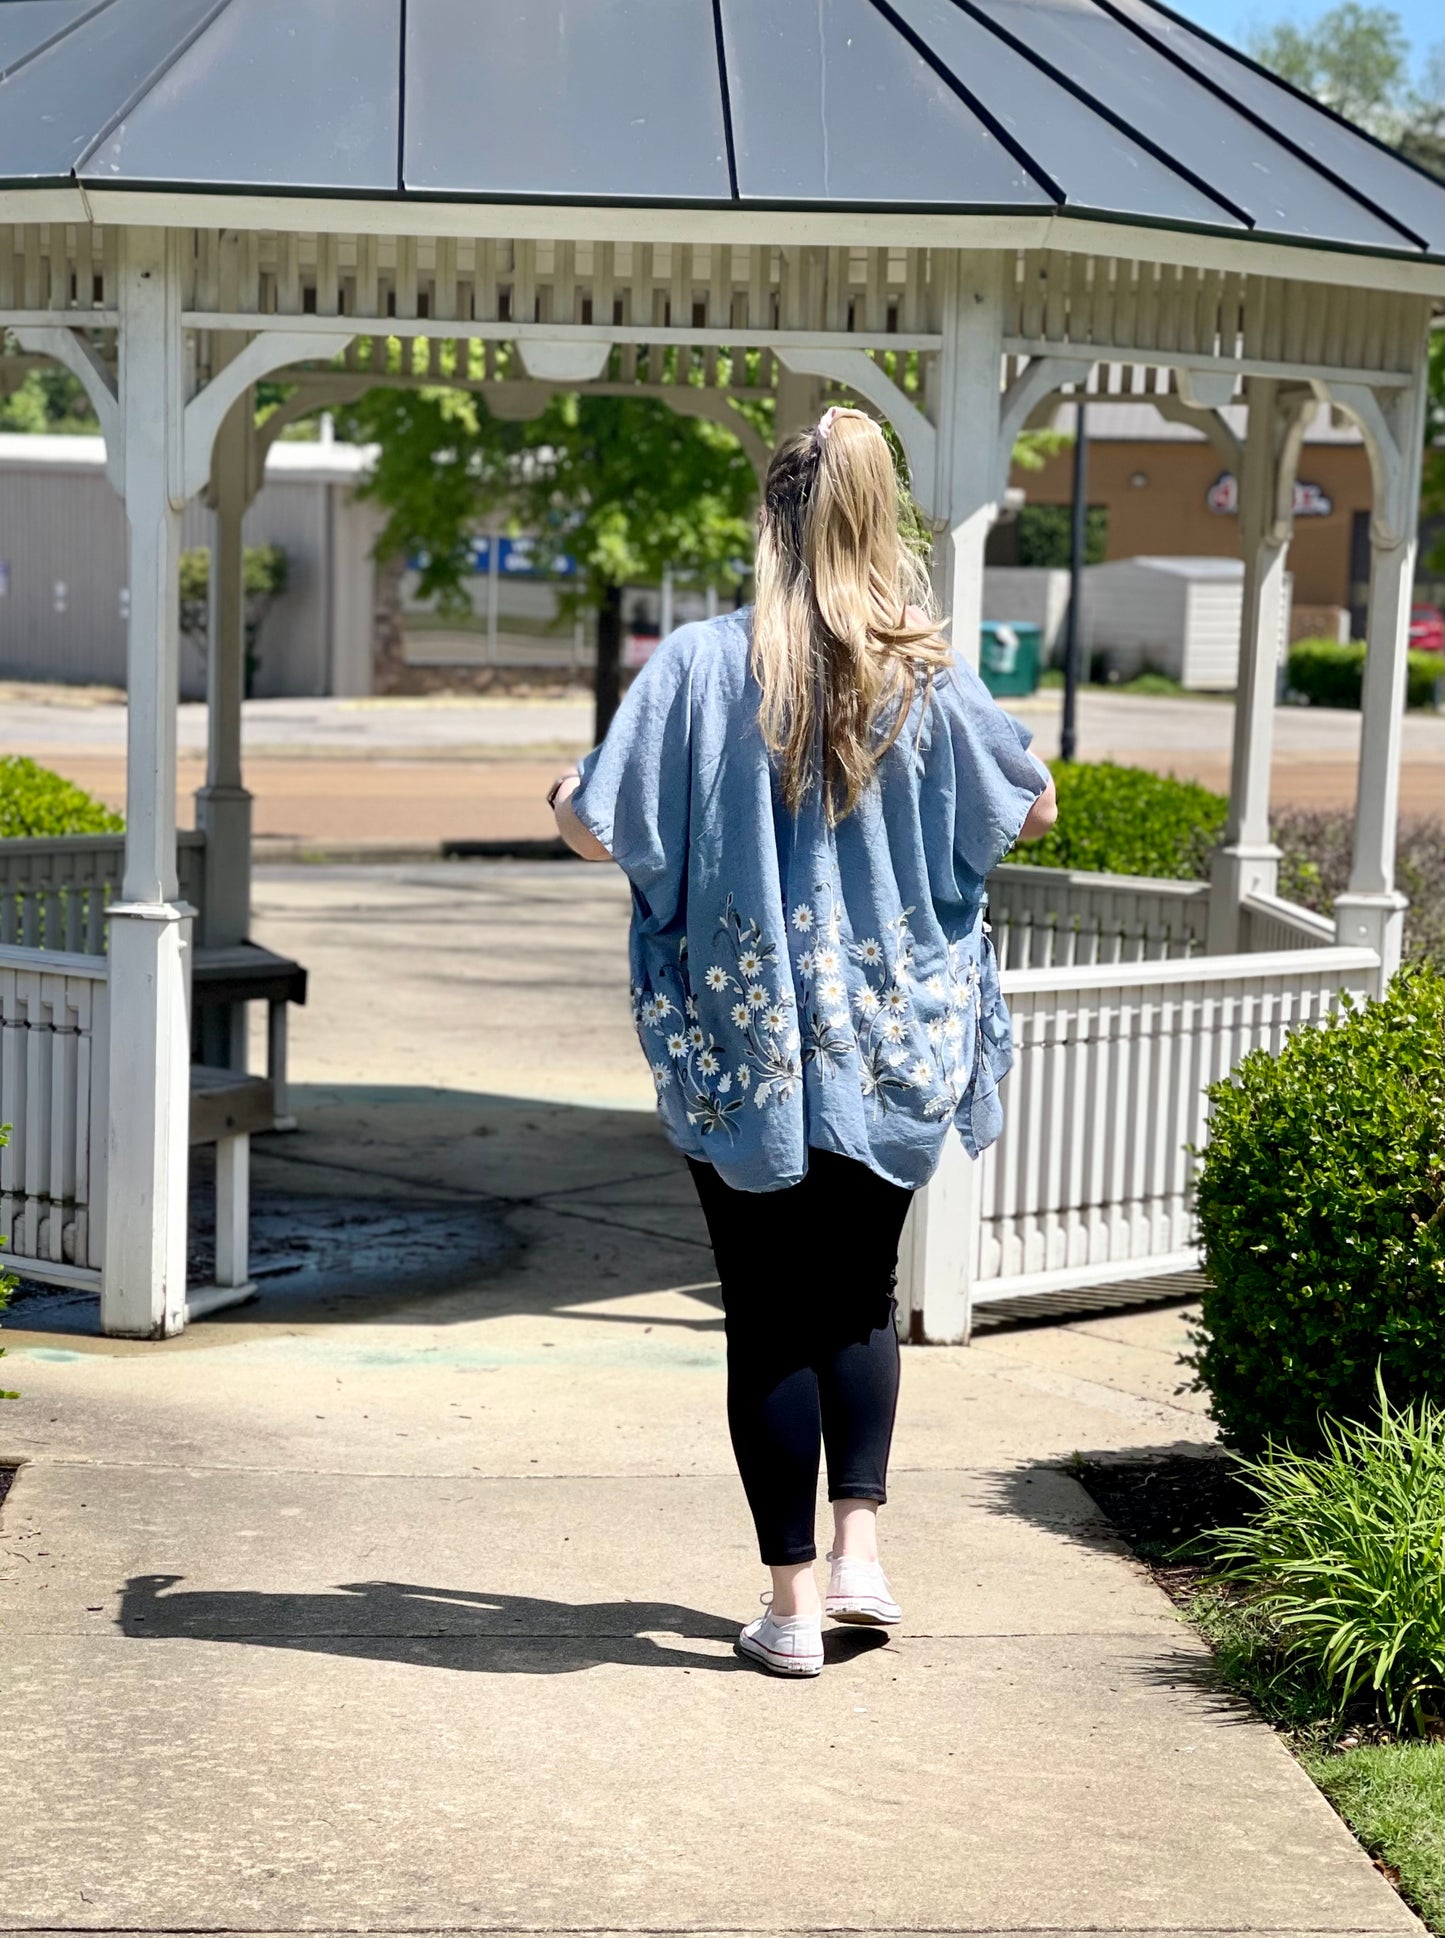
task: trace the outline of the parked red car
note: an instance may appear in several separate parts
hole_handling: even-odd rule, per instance
[[[1410,650],[1445,653],[1445,614],[1437,607],[1421,605],[1411,608],[1408,643]]]

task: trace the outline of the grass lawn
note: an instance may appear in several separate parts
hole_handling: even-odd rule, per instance
[[[1336,1751],[1300,1750],[1301,1761],[1322,1791],[1351,1826],[1365,1848],[1394,1875],[1399,1889],[1435,1934],[1445,1930],[1445,1743],[1404,1742],[1380,1745],[1363,1745]]]
[[[1280,1650],[1278,1633],[1242,1598],[1205,1580],[1208,1570],[1200,1539],[1215,1527],[1239,1523],[1252,1505],[1228,1462],[1219,1458],[1169,1457],[1130,1463],[1078,1463],[1077,1476],[1106,1515],[1210,1644],[1220,1680],[1243,1695],[1283,1735],[1300,1762],[1431,1932],[1445,1936],[1445,1748],[1439,1741],[1394,1741],[1374,1724],[1367,1701],[1338,1718],[1327,1684],[1296,1655]]]

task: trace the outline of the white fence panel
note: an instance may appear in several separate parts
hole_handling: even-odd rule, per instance
[[[1042,868],[1017,863],[1000,865],[988,878],[988,914],[1001,969],[1028,970],[1192,958],[1205,952],[1210,884]]]
[[[1246,896],[1241,901],[1241,946],[1249,951],[1263,953],[1333,946],[1336,936],[1335,924],[1331,919],[1272,895],[1257,892]]]
[[[0,1151],[0,1235],[8,1241],[0,1262],[56,1282],[98,1286],[103,1244],[103,1161],[108,1073],[108,991],[106,962],[93,955],[0,947],[0,1124],[9,1125],[9,1141]]]
[[[1206,1089],[1256,1047],[1277,1051],[1291,1030],[1320,1020],[1337,1006],[1341,992],[1370,993],[1378,973],[1378,958],[1370,950],[1338,949],[1150,962],[1136,966],[1014,971],[1003,978],[1015,1029],[1016,1061],[1004,1088],[1005,1130],[980,1164],[973,1304],[1180,1270],[1197,1259],[1189,1194],[1193,1167],[1186,1148],[1205,1139]]]
[[[106,950],[105,907],[119,898],[124,864],[124,837],[121,833],[0,840],[0,945],[99,956]],[[180,899],[201,911],[204,906],[205,834],[190,829],[179,834],[177,855]]]

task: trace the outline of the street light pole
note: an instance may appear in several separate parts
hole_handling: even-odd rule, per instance
[[[1076,422],[1073,458],[1073,471],[1069,602],[1067,607],[1064,658],[1064,698],[1060,740],[1060,759],[1072,762],[1076,753],[1076,724],[1079,675],[1082,578],[1086,545],[1087,519],[1087,435],[1085,402],[1081,390],[1076,399]]]

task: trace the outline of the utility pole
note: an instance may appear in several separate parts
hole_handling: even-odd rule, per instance
[[[1073,458],[1073,469],[1069,603],[1066,618],[1064,658],[1064,698],[1060,742],[1060,759],[1070,762],[1075,758],[1077,701],[1080,668],[1082,579],[1085,556],[1087,528],[1087,445],[1086,406],[1081,388],[1076,397],[1076,422]]]

